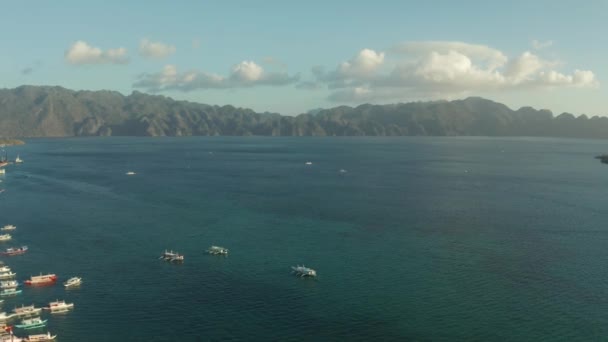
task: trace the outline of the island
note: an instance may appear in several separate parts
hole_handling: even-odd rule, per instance
[[[20,145],[24,145],[25,143],[24,141],[16,139],[2,138],[0,138],[0,146],[5,146]]]

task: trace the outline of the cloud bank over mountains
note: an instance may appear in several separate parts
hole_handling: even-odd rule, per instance
[[[509,56],[501,50],[489,46],[456,41],[416,41],[397,44],[382,51],[364,47],[350,58],[332,67],[320,65],[311,66],[310,71],[304,74],[287,72],[288,64],[266,56],[261,63],[272,70],[267,70],[261,65],[251,60],[244,60],[234,65],[223,75],[206,71],[204,67],[183,70],[173,63],[164,65],[160,70],[140,73],[133,82],[132,87],[152,92],[177,91],[189,92],[210,89],[226,89],[265,86],[291,86],[302,90],[326,90],[329,101],[351,103],[397,100],[414,97],[431,98],[445,98],[498,91],[551,89],[567,87],[578,88],[595,88],[600,85],[593,71],[575,68],[564,72],[564,63],[553,59],[546,59],[540,55],[541,51],[551,47],[554,42],[533,40],[531,44],[535,52],[525,51],[515,56]],[[103,50],[81,40],[72,44],[65,53],[66,62],[73,65],[98,64],[126,64],[131,61],[124,47]],[[142,58],[161,60],[176,54],[176,46],[143,38],[139,43],[139,54]]]

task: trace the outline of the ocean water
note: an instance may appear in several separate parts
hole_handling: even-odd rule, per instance
[[[0,247],[28,245],[30,250],[26,255],[2,258],[23,280],[40,273],[55,272],[62,281],[77,274],[85,279],[81,288],[67,291],[61,286],[27,289],[18,297],[5,299],[2,312],[23,304],[46,305],[57,298],[76,303],[74,312],[49,317],[48,331],[59,335],[58,341],[318,341],[332,340],[391,341],[580,341],[605,340],[608,335],[608,167],[592,157],[608,150],[606,141],[517,138],[278,138],[249,137],[31,139],[25,145],[6,148],[13,159],[18,152],[25,163],[8,166],[6,175],[0,176],[0,225],[16,224],[12,242],[4,242]],[[175,265],[157,260],[164,249],[174,249],[186,255],[185,264]],[[300,264],[316,268],[318,279],[302,279],[290,274],[290,266]],[[210,256],[203,251],[214,243],[231,249],[228,257]]]

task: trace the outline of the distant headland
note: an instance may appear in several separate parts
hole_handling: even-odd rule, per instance
[[[477,97],[470,97],[462,100],[402,103],[383,105],[362,104],[356,107],[342,106],[305,113],[295,116],[286,116],[275,113],[259,113],[247,108],[239,108],[229,105],[219,106],[174,100],[168,97],[134,92],[127,96],[115,91],[75,91],[56,86],[21,86],[13,89],[0,89],[0,136],[23,137],[125,136],[348,136],[526,136],[592,138],[608,138],[608,117],[576,115],[565,113],[554,116],[551,111],[526,107],[513,110],[503,104]]]
[[[16,139],[14,139],[0,138],[0,145],[5,146],[20,145],[24,145],[25,143],[24,141]]]

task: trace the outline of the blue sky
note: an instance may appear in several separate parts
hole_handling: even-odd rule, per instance
[[[608,1],[533,1],[490,2],[486,1],[377,1],[371,2],[349,1],[110,1],[85,3],[81,1],[5,1],[0,16],[1,47],[0,62],[0,87],[12,88],[23,84],[58,85],[73,89],[109,89],[128,94],[135,90],[163,94],[174,98],[219,105],[227,104],[293,115],[315,108],[366,103],[387,103],[483,96],[506,104],[515,109],[526,105],[549,109],[556,113],[567,111],[575,114],[608,115],[607,94],[604,83],[607,78],[608,26],[605,16],[608,11]]]

